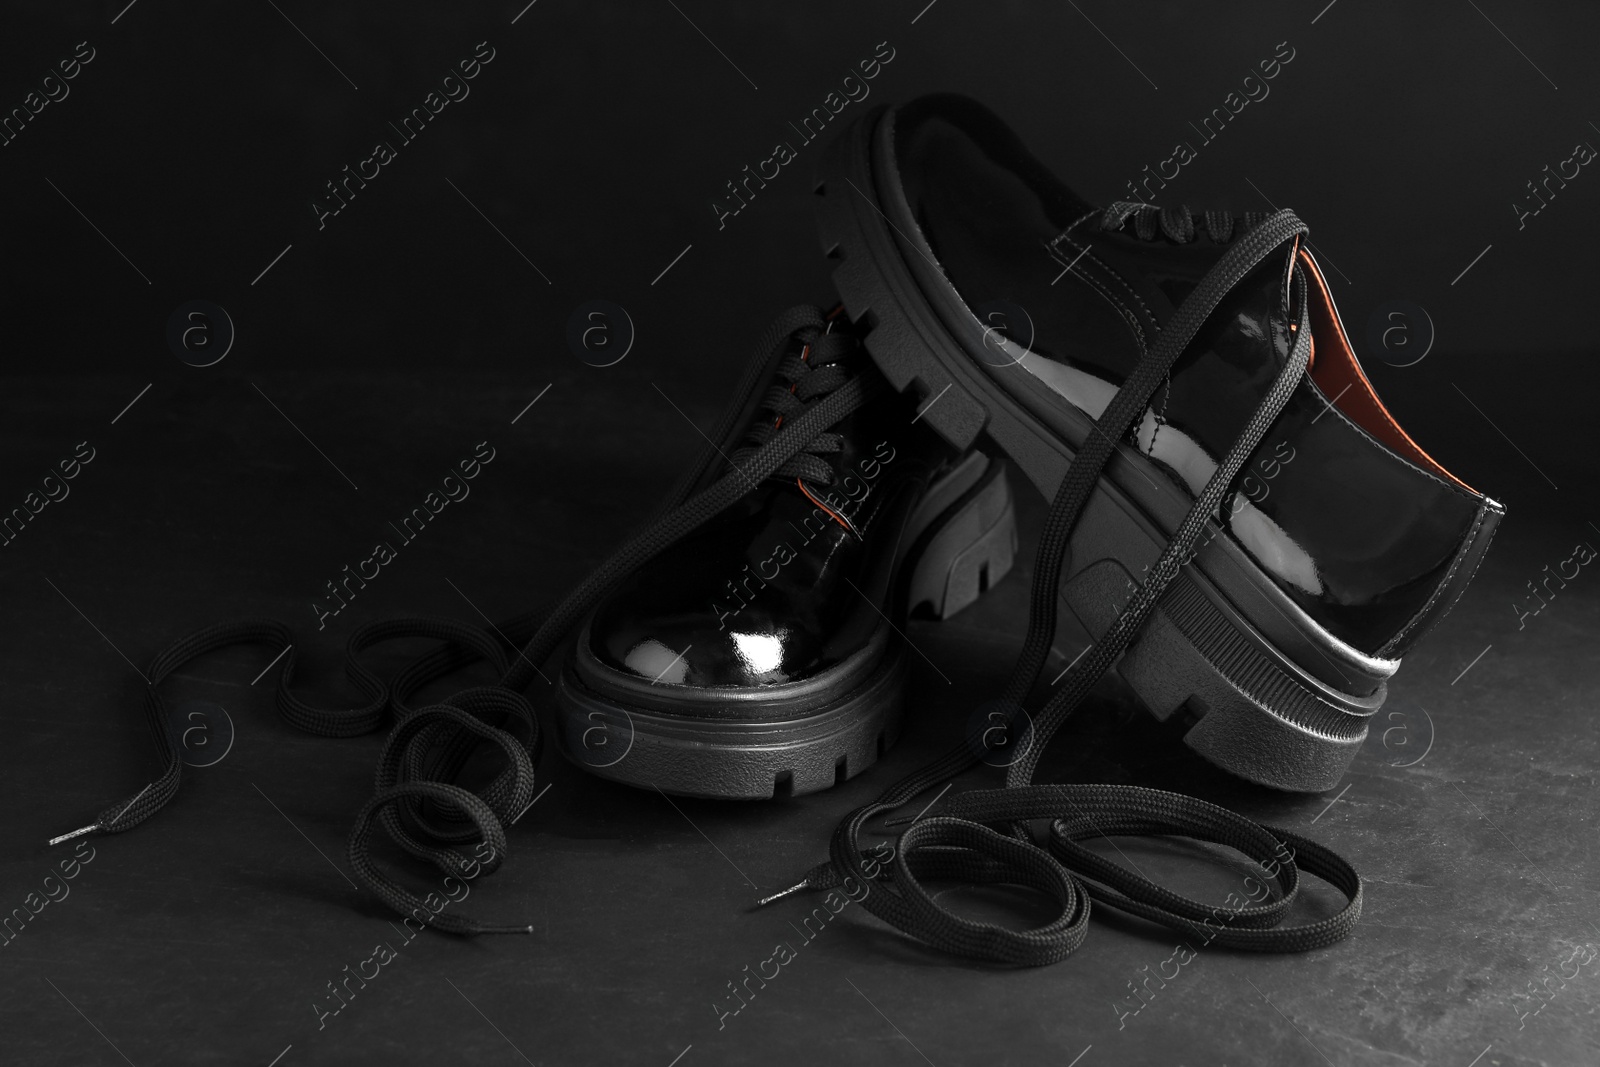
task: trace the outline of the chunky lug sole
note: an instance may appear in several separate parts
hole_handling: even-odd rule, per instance
[[[1190,723],[1184,742],[1210,762],[1249,781],[1289,791],[1318,792],[1337,784],[1361,746],[1398,661],[1369,657],[1330,634],[1291,601],[1235,542],[1212,527],[1201,549],[1172,584],[1116,668],[1156,718]],[[851,320],[866,325],[866,348],[891,385],[918,398],[924,420],[956,448],[968,448],[984,432],[1048,498],[1053,495],[1092,423],[1017,367],[1009,390],[982,358],[983,328],[913,236],[919,230],[892,176],[892,130],[882,110],[857,121],[826,148],[816,188],[823,251],[838,262],[833,278]],[[1130,597],[1140,576],[1154,566],[1193,500],[1136,450],[1120,444],[1076,526],[1063,572],[1062,600],[1095,639],[1104,632]]]
[[[876,762],[898,738],[908,666],[898,628],[886,618],[867,648],[826,675],[802,682],[744,690],[658,685],[622,676],[593,659],[586,626],[558,685],[557,739],[566,758],[596,775],[627,784],[680,795],[737,799],[761,799],[818,792],[854,776]],[[967,607],[1011,569],[1018,544],[1005,462],[974,452],[930,488],[908,524],[893,602],[909,610],[925,609],[942,620]]]

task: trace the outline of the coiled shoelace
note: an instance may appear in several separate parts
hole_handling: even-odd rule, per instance
[[[829,860],[812,869],[796,889],[870,883],[862,905],[898,929],[955,955],[1030,966],[1062,960],[1082,943],[1092,900],[1230,947],[1298,952],[1346,937],[1361,912],[1361,882],[1347,862],[1316,843],[1180,794],[1126,785],[1031,785],[1039,754],[1061,724],[1129,643],[1200,538],[1233,481],[1303,375],[1310,354],[1304,277],[1295,272],[1299,328],[1280,377],[1187,515],[1149,580],[1033,721],[1028,750],[1008,771],[1006,788],[963,792],[901,834],[893,862],[868,877],[858,839],[868,820],[969,769],[980,758],[964,743],[843,819],[832,837]],[[349,840],[349,859],[360,883],[395,911],[454,934],[525,932],[528,926],[484,924],[458,913],[437,913],[371,861],[367,848],[375,821],[405,850],[453,876],[492,872],[509,852],[505,829],[531,802],[542,739],[537,718],[523,693],[557,645],[617,581],[773,476],[826,479],[824,456],[839,447],[829,430],[865,403],[882,384],[850,369],[858,342],[846,331],[833,331],[818,308],[795,308],[779,317],[764,336],[711,441],[652,519],[546,616],[522,615],[489,629],[435,618],[389,620],[360,628],[347,645],[346,674],[368,703],[345,711],[314,708],[292,694],[293,649],[284,657],[275,699],[281,715],[301,730],[326,736],[355,736],[395,721],[380,757],[375,793],[358,815]],[[1054,638],[1055,602],[1067,540],[1115,447],[1212,310],[1247,271],[1306,229],[1291,213],[1280,212],[1241,236],[1179,310],[1107,408],[1072,464],[1051,505],[1034,570],[1028,632],[1003,700],[1019,709],[1036,682]],[[1081,840],[1115,834],[1182,835],[1234,847],[1267,868],[1279,895],[1258,906],[1227,910],[1223,929],[1212,925],[1219,911],[1172,893],[1082,848]],[[110,806],[89,826],[60,838],[127,831],[160,810],[177,792],[182,766],[160,683],[183,663],[219,647],[246,642],[293,645],[289,628],[269,620],[245,620],[191,633],[157,656],[148,675],[145,711],[164,766],[161,775],[128,801]],[[1028,885],[1056,899],[1061,915],[1040,927],[1018,931],[968,920],[941,907],[920,884],[929,878]],[[1304,927],[1276,927],[1297,896],[1299,867],[1333,883],[1350,901],[1338,915]],[[361,665],[360,654],[378,642],[419,635],[442,643],[386,682]],[[407,702],[423,686],[480,659],[500,673],[499,685],[465,689],[440,703],[412,709]],[[476,793],[455,783],[470,758],[485,742],[501,749],[505,767]],[[1026,822],[1051,819],[1046,848],[1032,842]],[[743,443],[727,463],[720,448],[749,423]],[[493,849],[487,862],[462,850],[483,842]],[[751,411],[776,416],[750,425]]]

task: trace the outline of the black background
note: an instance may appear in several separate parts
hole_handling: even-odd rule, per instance
[[[0,509],[10,509],[83,439],[98,450],[71,492],[0,552],[8,774],[1,907],[18,905],[61,854],[42,845],[149,780],[135,664],[196,625],[245,613],[283,617],[302,635],[309,686],[335,701],[337,648],[355,625],[397,611],[497,617],[555,599],[646,513],[710,424],[757,334],[782,307],[833,299],[810,215],[814,144],[721,230],[711,204],[885,40],[894,51],[865,105],[955,89],[985,100],[1089,200],[1116,199],[1285,40],[1296,57],[1163,194],[1199,208],[1292,207],[1307,221],[1359,350],[1375,309],[1399,299],[1424,307],[1438,335],[1426,360],[1405,368],[1366,359],[1379,390],[1423,447],[1511,509],[1500,541],[1462,607],[1406,665],[1390,699],[1414,731],[1427,708],[1430,760],[1405,769],[1376,734],[1338,800],[1281,797],[1226,781],[1144,726],[1111,689],[1057,774],[1177,786],[1330,840],[1372,879],[1367,920],[1348,944],[1299,960],[1211,954],[1124,1032],[1109,1006],[1139,969],[1169,955],[1161,934],[1100,923],[1079,958],[1035,973],[951,964],[856,914],[807,952],[806,971],[720,1032],[706,1006],[810,904],[747,913],[751,884],[777,889],[821,857],[836,817],[928,754],[1005,672],[1022,626],[1023,574],[953,623],[912,633],[959,680],[948,694],[927,671],[913,683],[927,721],[879,771],[822,797],[771,805],[666,804],[544,760],[551,792],[513,834],[513,862],[474,894],[473,914],[534,922],[533,937],[465,943],[429,935],[406,949],[402,969],[319,1032],[306,1004],[384,933],[384,915],[337,876],[350,817],[368,793],[377,738],[321,742],[278,722],[256,676],[271,654],[241,648],[200,661],[177,686],[228,707],[239,736],[227,761],[190,774],[172,807],[133,833],[105,839],[73,891],[0,952],[0,1041],[20,1063],[269,1063],[412,1062],[640,1062],[791,1062],[1071,1062],[1247,1063],[1462,1062],[1594,1062],[1600,983],[1590,970],[1530,1020],[1524,985],[1595,938],[1593,656],[1600,604],[1581,583],[1521,631],[1507,605],[1591,528],[1594,255],[1600,181],[1586,169],[1521,230],[1512,204],[1581,140],[1600,145],[1600,8],[1571,4],[1446,3],[1142,4],[604,2],[318,4],[114,2],[11,6],[0,34],[0,109],[15,107],[82,40],[97,56],[0,156],[5,373],[0,417]],[[464,501],[321,634],[308,602],[483,438],[500,453]],[[309,205],[482,40],[495,60],[323,230]],[[594,298],[624,306],[638,333],[627,359],[604,370],[583,364],[564,339],[573,309]],[[168,316],[191,299],[226,307],[238,338],[215,367],[189,367],[166,344]],[[1140,863],[1176,863],[1153,845]]]
[[[816,254],[808,195],[815,144],[722,230],[710,205],[746,164],[753,165],[883,40],[896,51],[862,107],[940,89],[972,93],[1006,116],[1043,159],[1094,202],[1126,196],[1126,182],[1162,158],[1285,40],[1296,58],[1162,194],[1171,201],[1240,210],[1292,205],[1311,225],[1346,318],[1359,338],[1376,308],[1400,298],[1425,308],[1438,334],[1432,355],[1401,375],[1376,366],[1377,382],[1432,449],[1469,466],[1487,415],[1547,469],[1579,461],[1559,439],[1595,382],[1587,309],[1600,267],[1581,250],[1600,216],[1585,170],[1521,228],[1512,203],[1580,141],[1600,142],[1592,45],[1600,36],[1600,11],[1582,5],[1522,5],[1502,17],[1470,3],[1385,5],[1343,0],[1311,24],[1316,5],[1061,5],[936,3],[912,25],[905,5],[572,4],[541,0],[511,25],[520,4],[342,5],[298,13],[270,5],[136,4],[110,26],[117,4],[13,13],[0,50],[5,108],[12,108],[82,39],[98,56],[14,143],[0,149],[10,373],[72,368],[213,391],[250,379],[263,387],[316,369],[443,369],[559,381],[612,402],[596,428],[623,423],[659,380],[714,405],[746,342],[778,307],[828,299],[826,265]],[[319,230],[311,204],[347,164],[353,167],[481,40],[497,58],[347,209]],[[570,313],[594,297],[626,307],[639,335],[628,361],[601,374],[576,367],[563,337]],[[176,363],[164,340],[167,316],[193,298],[225,306],[239,334],[227,361],[201,374]],[[687,245],[693,249],[656,285],[650,283]],[[258,273],[289,244],[294,247],[254,286]]]

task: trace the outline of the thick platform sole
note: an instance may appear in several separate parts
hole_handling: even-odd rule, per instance
[[[1336,785],[1366,738],[1368,721],[1384,702],[1385,688],[1362,699],[1336,692],[1284,667],[1281,656],[1237,612],[1221,610],[1203,592],[1194,575],[1180,571],[1115,668],[1156,720],[1186,723],[1185,744],[1212,763],[1246,780],[1287,791],[1317,792]],[[1085,566],[1063,584],[1062,599],[1088,633],[1096,640],[1110,627],[1133,590],[1131,577],[1117,561],[1105,558]]]
[[[818,792],[863,772],[894,744],[900,731],[907,669],[902,639],[886,619],[877,663],[855,687],[819,704],[813,695],[803,713],[785,714],[782,685],[763,692],[761,715],[738,716],[722,704],[717,715],[695,714],[693,689],[668,686],[681,711],[646,705],[628,693],[606,690],[570,663],[559,680],[555,734],[566,758],[595,775],[631,785],[678,795],[732,799],[761,799]],[[896,589],[904,607],[946,618],[970,605],[1012,568],[1017,547],[1016,526],[1005,462],[974,453],[931,489],[908,524],[907,544]]]
[[[1313,792],[1328,789],[1342,777],[1366,735],[1368,720],[1381,707],[1395,663],[1363,658],[1281,601],[1267,575],[1225,552],[1224,538],[1215,538],[1185,567],[1116,668],[1155,717],[1191,722],[1184,739],[1202,757],[1241,778],[1283,790]],[[1075,455],[1073,446],[1007,391],[969,354],[926,296],[902,249],[909,218],[896,231],[893,205],[880,202],[874,166],[883,146],[874,142],[875,113],[838,135],[825,151],[815,187],[823,249],[835,261],[834,282],[852,320],[867,325],[867,350],[892,386],[917,398],[931,427],[956,447],[968,447],[986,433],[1049,498]],[[1156,564],[1175,524],[1172,500],[1161,501],[1164,522],[1134,496],[1166,480],[1130,450],[1119,450],[1081,517],[1072,539],[1060,595],[1087,630],[1098,638],[1128,598],[1138,577]]]

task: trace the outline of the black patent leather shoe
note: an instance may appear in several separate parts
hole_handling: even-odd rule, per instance
[[[909,654],[902,635],[906,613],[919,608],[942,619],[967,606],[1010,569],[1017,543],[1004,462],[969,449],[954,451],[885,383],[861,349],[856,329],[841,317],[794,331],[758,404],[718,447],[733,470],[781,428],[851,378],[867,385],[868,399],[735,502],[631,573],[588,616],[560,682],[558,734],[567,757],[602,777],[670,793],[727,798],[760,798],[820,791],[867,768],[896,739]]]
[[[1428,457],[1386,411],[1360,367],[1316,260],[1295,236],[1257,263],[1210,313],[1130,433],[1119,441],[1072,536],[1060,595],[1093,637],[1102,637],[1134,594],[1278,375],[1296,337],[1291,292],[1306,293],[1312,359],[1202,539],[1121,661],[1118,669],[1158,718],[1185,717],[1187,743],[1215,764],[1253,781],[1291,790],[1320,790],[1337,782],[1362,742],[1401,657],[1457,600],[1480,561],[1504,509]],[[824,158],[817,188],[824,250],[839,261],[834,279],[852,319],[871,321],[868,350],[894,387],[938,402],[925,421],[959,449],[985,433],[1050,497],[1116,392],[1226,251],[1263,218],[1129,203],[1091,207],[1045,169],[992,113],[965,97],[935,96],[869,114],[836,138]]]

